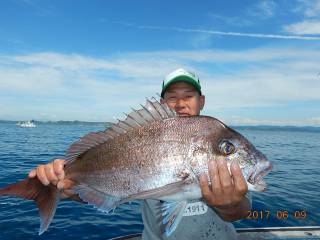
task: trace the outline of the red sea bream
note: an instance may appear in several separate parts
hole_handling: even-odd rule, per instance
[[[199,175],[204,172],[208,173],[208,161],[220,158],[227,159],[229,166],[232,161],[238,162],[247,181],[249,190],[263,191],[267,186],[262,179],[272,168],[271,164],[262,153],[255,148],[246,138],[217,119],[207,116],[180,117],[166,105],[161,104],[154,99],[148,101],[140,110],[133,110],[124,120],[114,124],[107,130],[94,133],[90,133],[71,145],[66,155],[65,178],[73,180],[76,184],[73,190],[82,201],[92,205],[102,211],[107,212],[128,201],[143,199],[158,199],[164,201],[162,209],[166,235],[170,235],[176,228],[181,219],[187,200],[201,199],[201,191],[199,185]],[[40,234],[47,229],[53,217],[60,198],[60,191],[54,185],[46,186],[42,185],[38,179],[29,178],[0,190],[0,195],[11,195],[35,200],[39,208],[41,221]]]

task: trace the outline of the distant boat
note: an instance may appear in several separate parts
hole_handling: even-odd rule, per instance
[[[19,126],[22,127],[32,128],[36,127],[36,125],[32,119],[31,121],[20,122],[16,124]]]

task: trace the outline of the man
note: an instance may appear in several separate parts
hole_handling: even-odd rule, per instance
[[[211,161],[209,164],[209,176],[203,175],[200,178],[200,184],[203,197],[206,204],[199,202],[191,202],[187,205],[183,219],[173,234],[167,238],[162,235],[162,228],[158,210],[160,202],[155,200],[146,200],[142,205],[142,215],[145,227],[143,232],[142,239],[193,239],[197,238],[206,239],[236,239],[236,234],[232,224],[227,222],[238,220],[246,216],[247,211],[251,209],[251,205],[246,195],[248,191],[247,185],[240,168],[236,163],[231,164],[230,170],[230,174],[225,160],[219,161]],[[205,96],[202,95],[200,81],[194,74],[183,69],[177,69],[168,75],[163,82],[161,97],[161,102],[166,104],[177,112],[181,116],[194,116],[199,115],[205,104]],[[64,178],[64,174],[63,167],[66,161],[61,159],[58,159],[45,165],[40,165],[29,173],[29,177],[38,177],[41,182],[45,185],[53,184],[64,191],[66,197],[71,196],[71,193],[67,191],[73,186],[73,182]],[[211,186],[208,182],[208,176],[213,184]]]
[[[236,239],[236,234],[234,228],[231,223],[226,222],[238,220],[244,218],[251,207],[250,200],[245,196],[248,191],[247,185],[238,164],[231,164],[231,174],[229,173],[226,161],[211,161],[209,164],[209,176],[213,184],[209,187],[208,180],[208,176],[202,175],[200,179],[200,184],[204,200],[209,208],[201,202],[192,202],[187,205],[183,218],[175,231],[169,238],[162,236],[161,221],[159,221],[159,201],[151,200],[144,201],[142,208],[142,215],[145,227],[143,232],[142,239],[195,239],[199,238],[204,239]],[[194,74],[183,69],[177,69],[171,73],[164,79],[161,94],[161,102],[166,104],[177,112],[181,116],[194,116],[199,115],[205,104],[205,96],[202,95],[200,81]]]

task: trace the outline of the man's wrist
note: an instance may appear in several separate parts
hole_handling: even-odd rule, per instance
[[[232,215],[236,213],[237,213],[240,208],[241,202],[239,203],[238,204],[226,207],[225,206],[223,207],[215,207],[216,211],[217,211],[222,214],[225,215]]]
[[[223,220],[228,221],[235,221],[241,219],[245,217],[247,213],[247,211],[251,209],[251,204],[249,200],[245,195],[242,200],[237,204],[232,206],[214,207],[214,208],[217,213]]]

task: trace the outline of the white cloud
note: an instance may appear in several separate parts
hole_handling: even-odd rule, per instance
[[[313,1],[305,0],[300,0],[299,2],[298,0],[293,11],[293,12],[297,13],[301,15],[302,15],[302,20],[294,23],[283,26],[283,30],[288,33],[293,34],[303,35],[308,34],[316,35],[320,34],[320,0],[311,0]]]
[[[202,63],[225,63],[223,64],[232,63],[258,63],[274,61],[278,61],[285,62],[289,61],[294,62],[298,61],[300,59],[304,61],[308,60],[306,66],[308,66],[315,59],[319,59],[320,57],[317,50],[302,50],[301,48],[289,47],[284,48],[280,47],[265,47],[261,48],[255,48],[244,50],[234,51],[205,49],[207,50],[185,51],[169,51],[138,53],[133,53],[128,56],[134,56],[138,58],[145,58],[168,59],[180,63],[184,61],[190,61]]]
[[[122,77],[128,77],[133,78],[137,77],[148,78],[159,76],[159,74],[164,72],[156,69],[168,70],[172,69],[177,64],[173,61],[169,59],[157,60],[151,57],[146,60],[137,58],[133,54],[131,59],[124,57],[117,57],[115,56],[110,59],[94,58],[77,54],[72,54],[68,55],[57,53],[46,52],[20,56],[16,56],[6,60],[14,61],[18,63],[49,67],[55,69],[59,69],[62,71],[87,72],[92,71],[102,71],[111,72],[114,74],[121,74]],[[155,69],[153,64],[157,64],[159,68]]]
[[[295,6],[295,7],[294,11],[302,14],[306,17],[312,18],[317,17],[319,17],[320,13],[320,0],[299,0]]]
[[[320,34],[320,20],[304,20],[306,21],[296,23],[289,25],[285,26],[284,29],[285,31],[290,33],[303,35],[304,34]]]
[[[249,16],[250,15],[256,17],[258,17],[264,19],[272,17],[276,14],[275,13],[277,5],[274,1],[270,0],[263,0],[261,1],[260,1],[256,4],[248,9]]]
[[[54,116],[58,119],[105,120],[111,120],[114,116],[118,117],[144,101],[145,96],[150,97],[160,90],[161,82],[165,74],[178,67],[184,67],[198,73],[202,82],[207,101],[205,112],[210,115],[228,109],[234,109],[272,107],[276,109],[278,105],[284,105],[291,102],[308,101],[320,101],[319,91],[320,87],[319,71],[320,50],[316,48],[305,49],[266,47],[239,51],[216,50],[145,52],[130,53],[102,58],[89,57],[84,55],[51,53],[39,53],[15,56],[0,56],[0,98],[1,106],[0,119],[6,116],[16,116],[29,116],[34,119],[40,116]],[[318,122],[315,114],[314,123]]]
[[[42,95],[53,94],[52,90],[61,87],[61,83],[64,77],[63,73],[59,72],[54,69],[45,67],[44,68],[36,67],[22,69],[10,68],[0,68],[0,77],[1,75],[0,84],[0,91],[13,91],[22,93],[26,93],[30,92],[34,93],[38,95]]]
[[[196,35],[189,39],[190,45],[194,48],[207,48],[211,45],[212,41],[212,36],[208,34],[198,33],[200,34],[194,34]]]
[[[282,39],[309,40],[320,40],[320,37],[314,36],[304,36],[290,35],[270,34],[250,33],[237,32],[219,31],[212,30],[198,29],[183,28],[175,27],[168,27],[148,26],[140,26],[138,27],[143,29],[158,30],[168,30],[180,32],[199,33],[203,33],[213,35],[227,36],[242,37],[258,38],[277,39]]]
[[[215,22],[220,22],[224,24],[235,26],[239,26],[241,27],[246,26],[250,26],[254,24],[254,22],[248,19],[240,17],[234,16],[227,16],[213,13],[209,13],[207,14],[209,19],[214,21]]]

